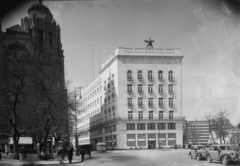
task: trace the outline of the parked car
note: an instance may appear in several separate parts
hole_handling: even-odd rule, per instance
[[[239,162],[240,160],[240,156],[239,158],[240,152],[240,148],[239,146],[235,146],[223,144],[218,144],[216,145],[211,145],[207,153],[207,160],[210,164],[212,161],[212,160],[216,160],[220,162],[221,164],[226,165],[230,162]]]
[[[207,150],[205,146],[206,145],[193,145],[192,144],[191,149],[189,153],[189,157],[190,155],[192,160],[193,158],[197,159],[198,161],[202,159],[206,159],[207,154]]]

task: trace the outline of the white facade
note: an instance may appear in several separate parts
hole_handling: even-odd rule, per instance
[[[109,148],[123,149],[136,148],[157,148],[160,141],[162,146],[172,146],[176,144],[182,145],[184,116],[182,118],[182,61],[183,57],[180,53],[180,49],[146,49],[140,48],[136,49],[130,48],[118,48],[106,61],[102,66],[99,77],[86,88],[82,93],[82,105],[79,112],[78,119],[79,145],[92,143],[94,148],[97,142],[106,142]]]

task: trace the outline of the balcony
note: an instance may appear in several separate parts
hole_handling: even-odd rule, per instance
[[[158,77],[158,80],[161,82],[165,81],[164,80],[164,78],[162,77]]]
[[[165,91],[161,90],[157,92],[160,94],[158,95],[163,95],[165,93],[163,92]]]
[[[132,90],[128,90],[127,93],[129,94],[133,94],[133,91]]]
[[[174,91],[173,90],[169,90],[168,92],[170,95],[174,95]]]
[[[131,77],[127,77],[128,82],[129,81],[133,81],[133,78]]]
[[[154,108],[154,105],[152,104],[147,106],[150,108]]]
[[[138,81],[143,81],[143,77],[138,77],[138,79],[137,77]]]
[[[152,82],[153,80],[154,82],[154,78],[152,77],[148,77],[148,80]]]
[[[138,105],[139,108],[144,108],[144,107],[143,103],[142,105]]]
[[[169,105],[169,108],[174,108],[175,107],[174,103],[173,105]]]
[[[168,77],[169,82],[174,82],[175,81],[174,77]]]
[[[164,108],[166,106],[163,104],[159,104],[159,108]]]
[[[138,94],[142,95],[143,93],[143,91],[138,91]]]
[[[133,108],[135,106],[132,104],[128,104],[128,108]]]

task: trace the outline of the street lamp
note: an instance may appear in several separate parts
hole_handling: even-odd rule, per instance
[[[76,90],[79,89],[80,89],[80,94],[79,99],[81,99],[81,88],[83,87],[75,87],[74,90],[74,106],[75,116],[74,114],[75,118],[74,116],[75,124],[75,155],[78,155],[77,150],[78,152],[77,148],[78,150],[78,141],[77,126],[77,97]]]

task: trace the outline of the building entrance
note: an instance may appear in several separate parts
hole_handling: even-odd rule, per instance
[[[148,148],[151,149],[155,149],[156,147],[156,141],[148,141]]]

